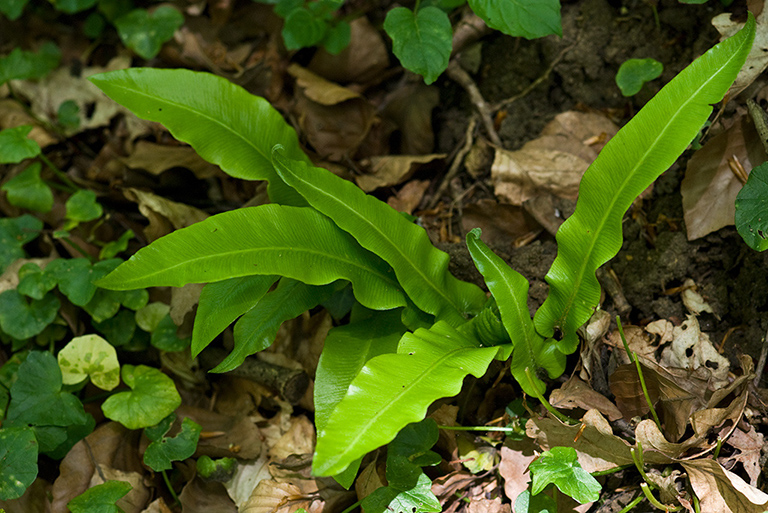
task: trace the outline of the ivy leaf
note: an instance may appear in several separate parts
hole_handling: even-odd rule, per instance
[[[86,335],[73,338],[57,355],[58,362],[62,372],[63,384],[72,385],[80,383],[89,377],[95,386],[108,391],[113,390],[119,383],[119,364],[115,348],[99,335]]]
[[[43,227],[42,221],[28,214],[12,218],[0,218],[0,272],[3,272],[7,266],[17,259],[25,256],[23,249],[24,245],[33,240],[38,236]]]
[[[60,307],[60,302],[56,296],[51,294],[40,300],[33,299],[29,300],[15,289],[10,289],[0,294],[0,329],[15,339],[20,340],[25,340],[41,333],[47,326],[53,322]]]
[[[119,253],[126,250],[128,246],[128,243],[135,235],[132,230],[127,230],[116,240],[108,243],[103,246],[99,254],[99,259],[101,260],[114,258]]]
[[[101,407],[107,418],[119,422],[129,429],[138,429],[155,425],[172,412],[181,404],[181,398],[172,380],[167,376],[157,369],[142,365],[136,366],[125,364],[121,370],[122,379],[132,390],[128,392],[120,392],[108,398]]]
[[[351,27],[347,21],[340,21],[328,30],[322,42],[322,44],[326,51],[332,55],[337,55],[349,45],[351,37]]]
[[[515,513],[557,513],[557,505],[554,499],[547,495],[542,493],[532,496],[530,490],[526,489],[518,496],[515,502],[514,509]]]
[[[768,163],[763,163],[752,170],[745,184],[737,196],[735,204],[735,224],[738,232],[749,247],[757,251],[763,251],[768,248]]]
[[[594,477],[583,469],[579,463],[575,449],[571,447],[553,447],[550,451],[546,451],[536,460],[530,464],[529,469],[532,475],[531,493],[535,496],[551,483],[555,484],[560,491],[582,504],[595,501],[599,498],[602,487]]]
[[[658,78],[663,73],[663,64],[655,59],[649,58],[645,59],[629,59],[622,63],[615,78],[616,83],[624,96],[628,97],[637,94],[641,89],[644,83]]]
[[[51,189],[40,177],[41,169],[41,164],[38,162],[34,162],[16,176],[4,184],[2,188],[7,194],[8,202],[17,207],[42,212],[48,212],[52,209],[53,201],[53,195]]]
[[[114,24],[123,43],[129,48],[133,50],[140,56],[146,59],[154,58],[160,51],[163,44],[172,38],[174,33],[184,22],[184,17],[177,9],[162,4],[151,13],[144,9],[135,9],[124,15],[114,20]]]
[[[76,223],[90,221],[99,218],[103,212],[101,205],[96,200],[96,195],[93,191],[81,189],[74,193],[65,203],[66,211],[65,217],[70,220]]]
[[[160,320],[151,336],[151,345],[156,348],[162,351],[171,352],[181,351],[189,347],[191,342],[191,337],[180,339],[177,335],[178,328],[169,315],[167,315]]]
[[[432,481],[421,471],[414,486],[407,490],[400,490],[390,486],[378,488],[363,500],[364,511],[372,513],[407,512],[417,513],[442,511],[440,505],[431,490]]]
[[[38,444],[33,429],[26,427],[3,427],[0,431],[0,500],[6,501],[21,497],[37,476],[38,472],[37,462],[38,458]]]
[[[37,142],[28,138],[28,134],[32,131],[32,125],[22,125],[17,127],[5,129],[0,132],[0,164],[19,163],[25,159],[35,157],[41,153],[41,149]],[[3,186],[3,190],[6,190],[7,184]]]
[[[292,50],[314,46],[324,38],[330,26],[322,18],[318,17],[304,7],[298,7],[290,12],[286,17],[282,32],[284,42],[287,49]]]
[[[61,59],[61,50],[52,42],[46,41],[40,47],[38,52],[34,52],[24,51],[19,48],[12,50],[10,54],[4,57],[0,58],[0,85],[10,80],[16,79],[20,80],[41,78],[46,75],[51,71],[57,68]]]
[[[34,428],[41,452],[46,453],[65,452],[93,428],[94,418],[86,414],[80,401],[70,393],[62,391],[62,374],[54,356],[47,352],[33,351],[19,367],[17,379],[10,389],[11,400],[9,404],[6,421],[3,427],[30,426]]]
[[[163,437],[159,440],[151,442],[144,453],[144,463],[157,472],[164,470],[168,470],[172,468],[172,462],[184,460],[192,456],[196,450],[201,428],[201,426],[188,418],[183,418],[181,430],[175,437]]]
[[[133,489],[129,483],[121,481],[106,481],[105,483],[91,487],[83,493],[70,501],[67,506],[72,513],[124,513],[124,511],[115,504]]]
[[[144,435],[152,442],[161,440],[168,432],[177,418],[176,414],[172,412],[157,424],[153,426],[147,427],[144,430]]]
[[[23,11],[29,0],[0,0],[0,12],[13,21],[17,20],[21,15]]]
[[[19,293],[37,300],[43,299],[46,293],[56,287],[57,283],[56,278],[42,270],[35,262],[28,262],[21,267],[18,272],[19,282],[17,289]]]
[[[532,39],[554,34],[562,37],[562,32],[559,0],[469,0],[469,5],[474,12],[485,21],[488,26],[511,36]]]
[[[393,51],[405,68],[423,76],[426,84],[432,84],[447,67],[452,49],[452,28],[448,15],[437,7],[424,7],[416,13],[405,7],[398,7],[388,11],[384,24],[384,29],[393,42]]]

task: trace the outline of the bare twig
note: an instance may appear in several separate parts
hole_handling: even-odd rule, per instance
[[[766,360],[768,357],[768,332],[764,337],[762,343],[762,347],[758,362],[755,371],[756,376],[753,381],[753,385],[757,388],[759,384],[761,378],[766,364]]]
[[[446,71],[449,77],[463,87],[469,95],[472,103],[480,116],[483,125],[491,142],[497,146],[501,146],[501,141],[495,129],[492,117],[491,109],[483,97],[474,81],[466,71],[459,65],[457,61],[452,59],[449,64]]]

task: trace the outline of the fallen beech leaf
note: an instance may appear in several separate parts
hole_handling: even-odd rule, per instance
[[[238,513],[237,507],[228,495],[224,486],[218,482],[205,483],[200,479],[196,477],[185,485],[179,497],[184,513]]]
[[[125,188],[124,193],[127,199],[138,203],[140,212],[149,219],[149,225],[145,230],[146,238],[151,242],[169,233],[175,229],[179,229],[203,220],[207,218],[208,214],[196,208],[168,200],[160,196],[133,188]]]
[[[445,158],[446,154],[433,154],[429,155],[391,155],[374,157],[369,160],[370,170],[367,174],[357,176],[355,180],[359,187],[366,192],[370,192],[382,187],[388,187],[402,183],[407,180],[421,167],[426,167],[432,163]]]
[[[711,139],[689,160],[681,187],[685,222],[688,240],[693,240],[704,236],[723,227],[734,224],[736,197],[743,185],[731,169],[730,163],[735,156],[748,174],[758,164],[768,159],[749,115],[742,115],[731,127]]]
[[[120,160],[131,169],[143,169],[154,175],[158,175],[166,170],[176,167],[188,168],[199,179],[209,178],[221,173],[218,167],[203,160],[190,146],[170,146],[153,143],[141,140],[137,142],[131,154]]]
[[[397,192],[396,196],[390,197],[387,201],[388,205],[398,211],[410,214],[418,207],[421,202],[425,192],[431,183],[426,180],[410,180]]]
[[[528,437],[533,438],[542,449],[548,450],[552,447],[562,446],[573,447],[577,452],[580,465],[588,472],[602,471],[633,463],[629,444],[618,436],[613,435],[610,425],[606,419],[596,410],[588,410],[582,419],[583,431],[581,425],[567,425],[555,419],[547,418],[531,418],[526,424],[526,432]]]
[[[361,16],[350,22],[350,43],[343,51],[336,55],[331,55],[323,48],[318,49],[308,67],[312,71],[330,80],[343,83],[355,82],[362,83],[378,79],[383,71],[389,67],[389,54],[380,32],[369,22],[365,16]]]
[[[768,495],[744,482],[740,477],[726,470],[715,461],[705,458],[681,462],[687,473],[693,489],[700,501],[701,510],[710,513],[763,513],[768,507]]]
[[[428,86],[420,81],[397,88],[385,98],[383,115],[394,122],[401,133],[400,148],[395,148],[396,152],[408,155],[419,155],[432,152],[434,145],[434,133],[432,125],[432,110],[438,106],[440,98],[439,90],[435,87]]]
[[[363,98],[360,94],[347,88],[343,87],[328,80],[294,63],[288,67],[287,72],[296,78],[297,85],[302,88],[306,97],[310,100],[321,105],[330,106],[339,104],[349,100]]]
[[[583,142],[606,133],[605,141],[617,133],[618,128],[609,120],[600,114],[569,111],[560,114],[544,128],[540,137],[525,144],[520,150],[512,151],[497,149],[491,171],[496,195],[514,205],[519,205],[545,191],[563,198],[576,199],[578,192],[578,186],[584,172],[598,155],[599,149]]]
[[[754,43],[745,63],[727,94],[725,98],[733,98],[751,84],[768,66],[768,9],[764,8],[756,17],[756,29]],[[712,18],[712,23],[721,35],[721,41],[734,34],[744,26],[744,22],[733,22],[731,13],[722,13]]]
[[[561,387],[551,392],[549,400],[553,407],[560,409],[569,409],[580,408],[586,410],[595,409],[607,416],[610,421],[615,421],[622,417],[622,412],[608,399],[603,395],[595,391],[586,383],[574,375]]]
[[[504,489],[506,497],[514,504],[519,494],[528,489],[530,478],[530,474],[528,470],[528,465],[538,457],[537,453],[531,439],[527,438],[520,441],[507,441],[500,449],[501,461],[499,467],[499,474],[504,480]]]
[[[522,207],[499,203],[493,199],[485,199],[464,206],[461,221],[463,230],[467,232],[478,227],[482,230],[481,239],[496,248],[507,248],[511,250],[514,246],[516,241],[540,230],[537,223],[530,218]]]

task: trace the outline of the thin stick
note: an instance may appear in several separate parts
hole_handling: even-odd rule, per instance
[[[474,81],[466,71],[460,66],[456,60],[451,60],[446,70],[447,75],[465,89],[469,96],[472,103],[479,114],[484,127],[491,142],[498,146],[502,145],[501,141],[495,129],[492,117],[491,109],[483,97]]]
[[[465,134],[465,140],[464,144],[456,154],[447,173],[443,178],[440,185],[437,190],[433,195],[428,205],[428,209],[434,208],[449,186],[451,180],[455,177],[459,170],[464,159],[471,149],[474,141],[474,131],[477,124],[477,120],[474,116],[470,121]]]
[[[766,364],[766,360],[768,357],[768,332],[764,337],[762,344],[761,352],[759,358],[758,363],[755,369],[756,376],[753,381],[753,385],[757,388],[759,384],[760,380]]]

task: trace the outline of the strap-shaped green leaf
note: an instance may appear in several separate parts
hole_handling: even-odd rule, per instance
[[[445,322],[439,321],[429,330],[420,329],[413,333],[406,333],[400,341],[397,354],[384,354],[369,360],[352,382],[346,395],[338,405],[323,428],[318,430],[318,439],[313,465],[314,475],[334,475],[344,470],[352,461],[372,450],[391,441],[405,425],[423,419],[430,404],[437,399],[456,395],[460,390],[464,379],[469,373],[480,378],[498,351],[498,347],[478,347],[476,342],[457,331]]]
[[[304,312],[315,307],[330,296],[334,290],[334,285],[316,286],[311,286],[295,280],[283,278],[275,290],[266,294],[255,306],[241,317],[234,326],[234,347],[231,353],[210,372],[227,372],[241,365],[246,357],[268,348],[273,342],[282,323],[287,320],[295,318]]]
[[[284,185],[275,174],[271,162],[271,149],[276,144],[282,144],[290,158],[310,162],[300,147],[295,131],[265,99],[252,95],[242,88],[221,77],[182,69],[170,70],[147,68],[130,68],[91,76],[90,80],[110,97],[130,110],[140,118],[161,123],[179,140],[188,143],[207,161],[220,166],[222,170],[233,177],[250,180],[266,180],[270,182],[269,192],[272,202],[297,205],[304,204],[299,196]]]
[[[558,255],[546,277],[550,287],[550,295],[534,317],[535,328],[545,337],[552,337],[556,327],[565,335],[559,344],[561,352],[568,354],[574,351],[578,342],[575,330],[588,320],[599,300],[600,288],[594,273],[597,268],[615,256],[622,243],[622,217],[634,199],[674,162],[685,149],[712,112],[711,106],[722,99],[743,65],[752,45],[755,31],[755,22],[751,14],[746,26],[734,36],[712,48],[686,68],[664,87],[605,147],[584,175],[580,186],[579,197],[574,214],[566,220],[557,233]]]
[[[526,376],[525,369],[530,368],[532,375],[536,376],[536,370],[541,366],[556,378],[563,371],[562,366],[550,359],[540,360],[545,340],[536,332],[527,304],[529,283],[521,274],[511,268],[480,239],[480,228],[475,228],[467,234],[467,245],[475,264],[482,275],[498,306],[503,324],[514,346],[513,361],[516,365],[512,368],[514,376],[528,395],[537,395]],[[534,377],[539,393],[543,393],[546,388],[545,383]]]
[[[360,303],[372,309],[389,309],[405,305],[405,298],[390,269],[381,259],[360,247],[358,243],[326,217],[312,209],[271,204],[222,213],[163,237],[142,249],[97,284],[101,287],[117,290],[126,290],[156,286],[182,286],[188,283],[209,283],[242,276],[261,275],[282,275],[313,285],[324,285],[342,278],[352,282],[355,295]]]
[[[195,317],[191,348],[193,357],[197,356],[211,341],[239,317],[254,307],[279,277],[270,275],[256,275],[235,278],[207,284],[201,292]]]
[[[351,234],[362,246],[380,257],[392,266],[399,282],[407,294],[418,308],[456,326],[465,322],[464,313],[474,314],[480,310],[486,299],[485,294],[477,286],[457,279],[448,270],[449,256],[432,245],[424,229],[408,221],[391,207],[372,196],[367,195],[355,185],[324,169],[310,166],[302,162],[290,160],[280,149],[276,148],[273,157],[275,168],[284,181],[299,192],[312,206],[329,217],[343,230]]]

